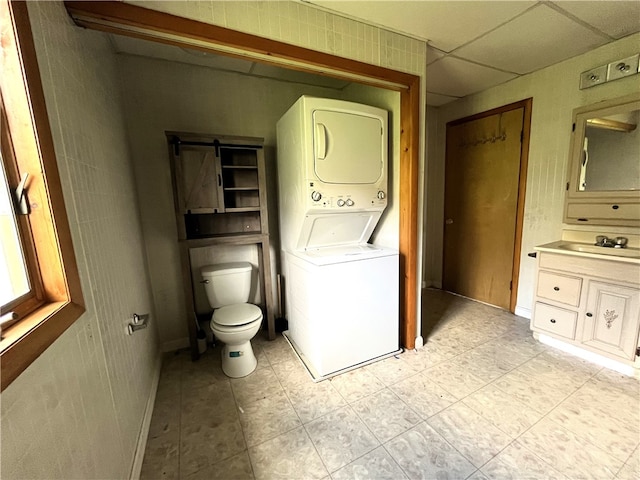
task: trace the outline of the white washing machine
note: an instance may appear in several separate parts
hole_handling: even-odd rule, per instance
[[[399,340],[398,304],[398,251],[367,245],[340,246],[295,253],[286,253],[285,281],[287,286],[287,310],[289,317],[289,339],[314,378],[319,379],[379,358],[397,353]]]
[[[399,258],[398,251],[367,244],[387,204],[388,113],[379,108],[342,101],[303,96],[289,109],[277,124],[278,153],[279,203],[282,271],[284,275],[286,312],[289,325],[288,338],[314,377],[320,379],[399,351]]]

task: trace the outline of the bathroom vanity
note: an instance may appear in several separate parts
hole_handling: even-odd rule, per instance
[[[627,364],[634,364],[638,353],[640,325],[640,248],[610,248],[584,243],[558,241],[537,247],[537,273],[534,306],[530,328],[538,335],[543,334],[575,346]]]

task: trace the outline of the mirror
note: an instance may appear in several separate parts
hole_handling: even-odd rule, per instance
[[[578,191],[607,191],[640,190],[640,130],[638,126],[640,118],[640,110],[636,109],[631,111],[607,116],[586,118],[585,130],[580,165],[580,176],[578,186]]]
[[[567,180],[564,217],[564,223],[590,225],[640,226],[640,93],[635,93],[620,98],[604,101],[593,105],[581,107],[574,110],[574,127]]]

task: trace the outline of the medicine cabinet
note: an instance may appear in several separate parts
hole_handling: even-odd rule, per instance
[[[627,96],[575,109],[573,113],[573,129],[566,189],[564,222],[570,224],[624,226],[640,226],[640,94],[632,94]]]

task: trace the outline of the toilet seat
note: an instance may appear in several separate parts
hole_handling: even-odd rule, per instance
[[[254,322],[261,320],[263,317],[261,309],[255,305],[247,303],[228,305],[215,310],[211,320],[211,327],[221,331],[234,332],[244,330],[244,327],[251,328]]]

